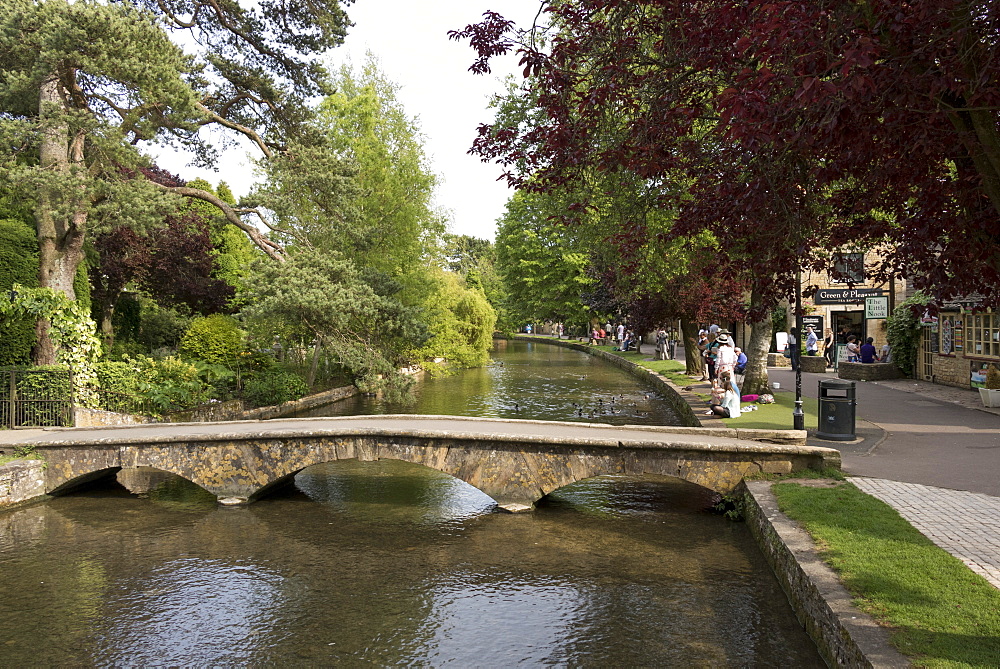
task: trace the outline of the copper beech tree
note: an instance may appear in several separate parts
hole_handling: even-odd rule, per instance
[[[550,21],[547,30],[521,31],[494,12],[450,36],[469,41],[479,54],[470,70],[488,72],[490,58],[517,50],[526,76],[521,93],[536,109],[526,123],[481,125],[472,152],[503,165],[513,186],[539,190],[577,189],[590,170],[629,174],[662,191],[657,206],[676,212],[673,225],[659,239],[673,240],[706,230],[716,231],[728,261],[720,269],[756,296],[749,315],[755,320],[792,291],[802,268],[828,269],[832,250],[880,248],[881,260],[867,271],[876,281],[902,276],[939,302],[976,293],[983,306],[1000,306],[1000,72],[1000,6],[984,0],[812,0],[808,2],[704,0],[569,0],[543,4]]]

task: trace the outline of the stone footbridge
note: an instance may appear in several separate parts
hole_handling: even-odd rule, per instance
[[[760,442],[737,438],[735,430],[655,427],[620,427],[574,423],[467,418],[446,416],[400,416],[396,415],[207,423],[141,425],[109,428],[75,428],[39,431],[7,438],[3,448],[33,444],[46,461],[44,491],[58,496],[92,480],[116,474],[121,469],[151,467],[181,476],[211,492],[224,504],[245,504],[290,481],[295,474],[311,465],[345,459],[396,459],[427,466],[463,480],[495,499],[502,508],[512,511],[528,510],[544,495],[576,481],[607,474],[643,475],[650,474],[676,477],[727,494],[746,476],[761,473],[781,473],[840,466],[840,453],[834,449]]]

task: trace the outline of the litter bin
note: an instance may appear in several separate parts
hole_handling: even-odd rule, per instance
[[[845,441],[855,439],[856,387],[855,382],[841,379],[824,379],[819,382],[819,413],[817,437],[829,440]]]

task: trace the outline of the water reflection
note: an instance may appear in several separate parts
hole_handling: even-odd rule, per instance
[[[426,378],[417,385],[413,404],[393,404],[374,397],[357,396],[298,414],[298,416],[358,415],[408,413],[588,422],[618,425],[679,425],[678,417],[658,393],[620,369],[582,352],[554,345],[514,340],[499,340],[494,343],[493,362],[489,367],[462,370],[450,377]]]
[[[604,477],[571,485],[546,498],[533,515],[494,514],[492,501],[466,484],[438,472],[407,463],[342,461],[313,467],[299,474],[295,486],[246,508],[220,508],[209,500],[199,503],[196,485],[162,481],[141,498],[114,484],[0,515],[0,665],[62,665],[306,666],[319,664],[464,666],[561,665],[821,665],[743,526],[703,512],[709,493],[681,481]],[[173,493],[181,503],[166,502]]]

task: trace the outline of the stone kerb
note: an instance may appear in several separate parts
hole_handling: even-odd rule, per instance
[[[744,481],[737,490],[746,524],[778,580],[799,620],[815,643],[829,667],[910,667],[910,662],[889,644],[887,632],[866,614],[857,609],[834,571],[819,558],[814,543],[808,533],[780,512],[769,481],[748,482]]]
[[[838,367],[838,377],[847,380],[870,381],[885,380],[903,378],[903,375],[894,363],[875,363],[841,362]]]

